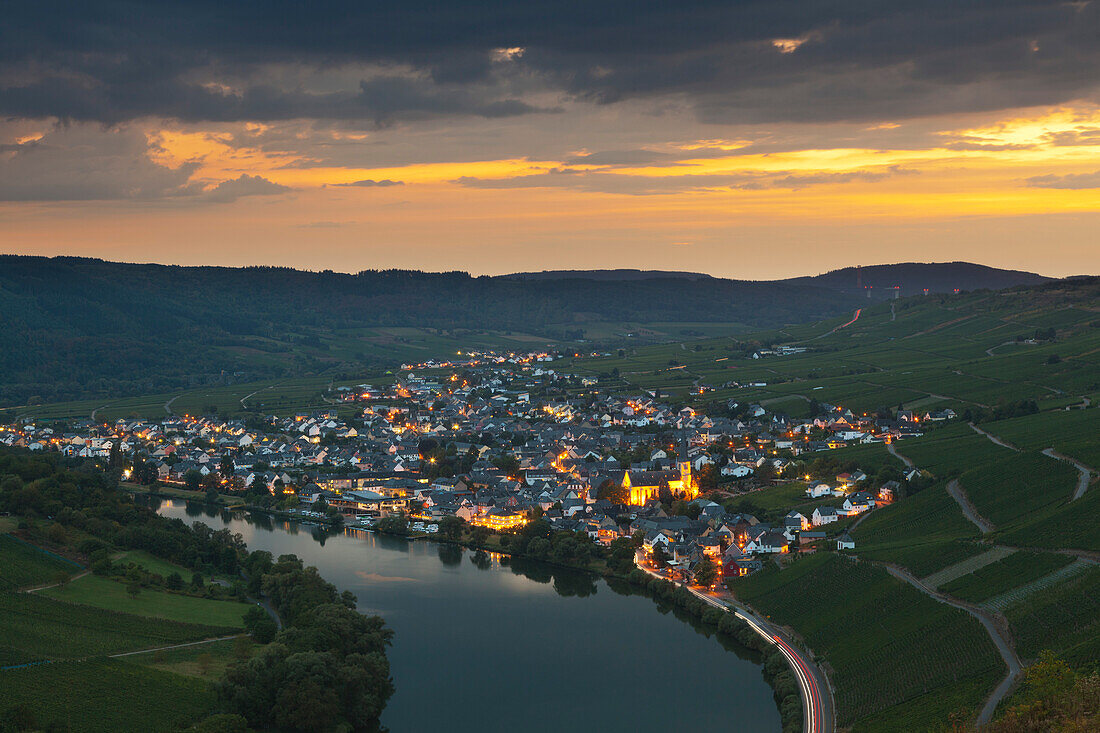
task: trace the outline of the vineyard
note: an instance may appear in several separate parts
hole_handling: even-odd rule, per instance
[[[1096,650],[1100,636],[1100,568],[1093,566],[1085,572],[1029,597],[1024,602],[1009,608],[1006,612],[1021,658],[1035,658],[1041,649],[1051,649],[1069,661],[1096,666],[1097,656],[1089,658],[1086,654]]]
[[[983,604],[998,611],[1004,611],[1011,607],[1022,603],[1032,596],[1038,594],[1047,589],[1058,585],[1086,572],[1092,565],[1084,560],[1076,560],[1060,568],[1029,582],[1019,585],[989,599]]]
[[[998,527],[1006,527],[1015,522],[1027,520],[1041,510],[1070,501],[1077,478],[1077,471],[1065,462],[1055,460],[1036,452],[1029,452],[1012,455],[996,462],[966,472],[959,479],[961,486],[980,513]]]
[[[1020,551],[1007,556],[972,572],[940,585],[940,589],[949,594],[961,599],[973,602],[981,602],[1025,585],[1045,576],[1071,563],[1073,558],[1069,556],[1051,553],[1024,552]]]
[[[1100,444],[1095,437],[1100,434],[1100,411],[1089,410],[1057,411],[1000,421],[982,427],[989,432],[1023,449],[1040,450],[1051,447],[1066,455],[1070,456],[1095,469],[1100,469]],[[1092,364],[1091,369],[1100,371],[1100,367]]]
[[[942,483],[938,483],[911,497],[875,511],[862,522],[853,534],[857,542],[857,552],[861,557],[898,563],[908,568],[917,576],[925,576],[983,552],[985,548],[972,541],[978,538],[978,532],[964,517],[959,508],[946,492]]]
[[[954,424],[934,431],[920,438],[903,441],[898,445],[899,452],[913,460],[917,467],[930,472],[938,478],[953,476],[978,466],[1002,460],[1012,455],[1012,451],[994,444],[986,438],[974,432],[965,424]]]
[[[0,589],[15,589],[55,582],[59,574],[68,575],[79,571],[80,567],[75,563],[45,552],[18,539],[6,534],[0,533]]]
[[[923,583],[931,587],[943,589],[957,579],[971,574],[999,561],[1015,552],[1012,548],[995,547],[987,551],[945,568],[923,578]]]
[[[1100,523],[1095,518],[1100,515],[1100,486],[1094,485],[1079,499],[1038,512],[1028,523],[996,534],[997,541],[1018,546],[1057,549],[1067,548],[1100,551]]]
[[[840,725],[852,725],[857,730],[887,729],[875,717],[901,704],[904,709],[891,711],[889,718],[903,717],[910,728],[925,728],[958,709],[977,707],[1001,669],[1001,662],[984,629],[967,614],[935,601],[890,576],[883,569],[832,555],[822,554],[799,560],[783,571],[765,571],[739,584],[739,595],[779,623],[797,628],[813,651],[826,657],[833,668]],[[953,690],[961,680],[986,679],[990,683],[970,690],[965,700],[932,694],[918,705],[905,704],[939,690]]]
[[[141,649],[233,633],[234,629],[187,624],[119,613],[57,601],[34,594],[0,592],[0,659],[6,665],[48,659],[63,659]]]
[[[0,710],[9,710],[19,704],[27,704],[38,722],[47,730],[70,730],[91,733],[116,733],[120,731],[166,731],[184,728],[207,714],[214,704],[214,693],[207,682],[115,660],[96,659],[87,661],[55,663],[1,672],[3,682],[0,686]]]

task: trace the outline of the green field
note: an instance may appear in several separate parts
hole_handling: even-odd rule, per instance
[[[127,662],[177,674],[214,680],[220,678],[228,666],[238,660],[238,651],[243,644],[244,653],[251,657],[257,647],[246,637],[239,637],[234,639],[230,639],[172,649],[132,655],[125,658]]]
[[[227,628],[241,628],[243,615],[250,608],[249,604],[233,601],[213,600],[146,588],[135,597],[129,597],[126,583],[93,575],[87,575],[63,586],[40,591],[41,594],[60,601],[97,607],[111,611],[172,620],[180,622]]]
[[[80,565],[35,547],[9,535],[0,533],[0,590],[5,589],[9,590],[55,582],[61,576],[68,576],[81,571]]]
[[[1015,553],[941,586],[940,590],[958,598],[973,602],[980,602],[1037,579],[1069,564],[1074,559],[1070,556],[1052,553],[1026,552]]]
[[[222,627],[189,624],[109,611],[102,609],[62,602],[36,594],[0,592],[0,666],[49,659],[63,659],[135,650],[224,635],[235,630]]]
[[[135,733],[177,730],[205,717],[214,706],[215,698],[212,688],[205,681],[148,668],[119,660],[94,659],[86,661],[54,663],[0,672],[0,710],[8,710],[19,704],[28,704],[39,726],[68,725],[68,730],[92,733]]]
[[[903,720],[905,730],[924,729],[945,720],[950,713],[975,710],[1003,672],[1003,664],[981,625],[966,613],[939,603],[892,577],[884,569],[829,553],[822,553],[798,560],[782,572],[771,567],[735,584],[736,594],[775,621],[795,628],[814,652],[824,656],[833,670],[833,681],[837,689],[838,724],[858,730],[898,730],[893,725]],[[958,688],[958,681],[966,680],[968,687]]]

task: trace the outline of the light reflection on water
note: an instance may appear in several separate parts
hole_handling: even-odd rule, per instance
[[[637,595],[626,585],[543,564],[470,552],[457,546],[404,539],[355,530],[333,533],[325,528],[172,500],[152,500],[162,515],[241,533],[250,549],[297,555],[341,589],[356,593],[361,611],[382,614],[397,635],[389,656],[397,690],[382,719],[393,732],[438,730],[459,733],[493,731],[676,731],[715,726],[717,730],[779,731],[779,715],[754,653],[696,629],[673,612]]]

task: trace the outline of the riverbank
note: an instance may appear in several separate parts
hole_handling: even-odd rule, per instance
[[[245,535],[251,549],[264,549],[276,556],[292,553],[359,598],[361,611],[382,614],[395,629],[397,641],[389,654],[398,690],[381,722],[392,730],[448,729],[457,733],[476,733],[491,719],[493,729],[517,729],[540,733],[560,730],[561,716],[531,716],[530,708],[549,693],[568,702],[569,714],[585,720],[585,726],[611,733],[629,733],[640,719],[647,729],[729,728],[728,708],[680,704],[675,696],[652,694],[654,682],[651,664],[616,665],[615,676],[594,685],[591,676],[577,673],[637,654],[639,639],[645,639],[645,653],[679,669],[675,684],[689,688],[703,699],[723,699],[751,729],[776,732],[782,727],[773,692],[762,676],[760,654],[730,640],[717,643],[714,632],[672,604],[651,604],[637,597],[645,591],[622,580],[494,552],[499,538],[490,539],[480,557],[452,542],[401,541],[401,537],[375,532],[329,532],[239,512],[229,513],[173,500],[160,505],[161,514]],[[454,663],[477,667],[477,675],[454,676]],[[417,693],[432,688],[431,697]]]

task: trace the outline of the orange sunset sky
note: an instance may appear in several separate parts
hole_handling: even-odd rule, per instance
[[[160,19],[116,15],[118,42],[105,42],[78,11],[63,31],[28,16],[32,41],[9,36],[0,70],[0,252],[188,264],[277,264],[309,269],[413,268],[495,274],[524,270],[634,267],[699,271],[736,278],[772,278],[815,273],[856,263],[965,260],[1057,276],[1100,272],[1100,96],[1096,94],[1097,11],[1093,3],[1020,3],[1009,10],[955,6],[917,13],[903,3],[851,16],[843,8],[799,14],[800,3],[782,3],[790,16],[756,3],[687,10],[683,19],[637,12],[628,17],[551,17],[504,13],[476,31],[459,23],[450,37],[393,8],[371,22],[348,14],[346,25],[362,34],[348,39],[330,22],[276,17],[244,31],[244,18],[220,18],[222,30],[205,39],[172,30],[172,13],[218,14],[215,3],[166,3]],[[565,36],[570,23],[585,24],[582,40]],[[371,34],[380,22],[395,34]]]

